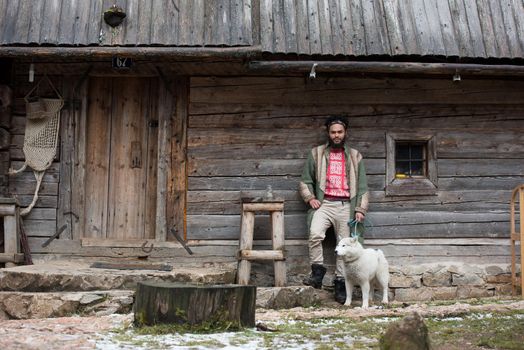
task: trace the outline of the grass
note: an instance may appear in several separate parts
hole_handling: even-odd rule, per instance
[[[131,327],[117,330],[113,339],[123,344],[128,344],[149,349],[163,349],[174,342],[179,346],[197,349],[217,349],[229,346],[264,349],[311,348],[320,350],[329,349],[379,349],[379,338],[384,334],[389,324],[400,318],[370,317],[361,319],[345,318],[326,318],[303,321],[290,319],[267,323],[268,327],[279,330],[275,332],[261,332],[250,328],[234,333],[225,333],[219,329],[217,334],[209,334],[210,328],[203,334],[180,332],[179,328],[167,325],[158,325],[153,327],[137,328]],[[524,309],[500,313],[467,313],[458,317],[449,317],[443,318],[431,317],[425,318],[434,350],[453,349],[461,350],[486,349],[521,349],[524,342]]]

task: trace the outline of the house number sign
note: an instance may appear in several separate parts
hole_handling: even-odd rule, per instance
[[[116,69],[128,69],[132,66],[133,62],[131,58],[127,57],[122,57],[114,56],[112,59],[112,67]]]

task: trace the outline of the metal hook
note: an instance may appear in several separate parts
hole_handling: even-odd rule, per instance
[[[146,246],[148,242],[147,240],[142,244],[141,248],[143,252],[147,253],[151,253],[154,247],[154,246],[153,242],[150,247],[146,249]]]
[[[315,79],[316,77],[316,73],[315,69],[318,64],[316,63],[315,62],[312,66],[309,76],[310,79]]]

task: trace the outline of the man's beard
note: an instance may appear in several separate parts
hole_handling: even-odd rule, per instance
[[[339,143],[335,143],[330,137],[329,139],[329,143],[330,147],[335,148],[343,148],[345,143],[345,138],[341,140],[341,142]]]

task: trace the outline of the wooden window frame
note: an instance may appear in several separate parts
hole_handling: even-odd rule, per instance
[[[386,134],[386,189],[385,187],[386,196],[408,196],[437,195],[438,186],[436,146],[436,140],[435,135],[426,133],[404,133],[392,132]],[[427,172],[427,177],[415,177],[403,179],[399,179],[395,178],[396,142],[426,142]]]

